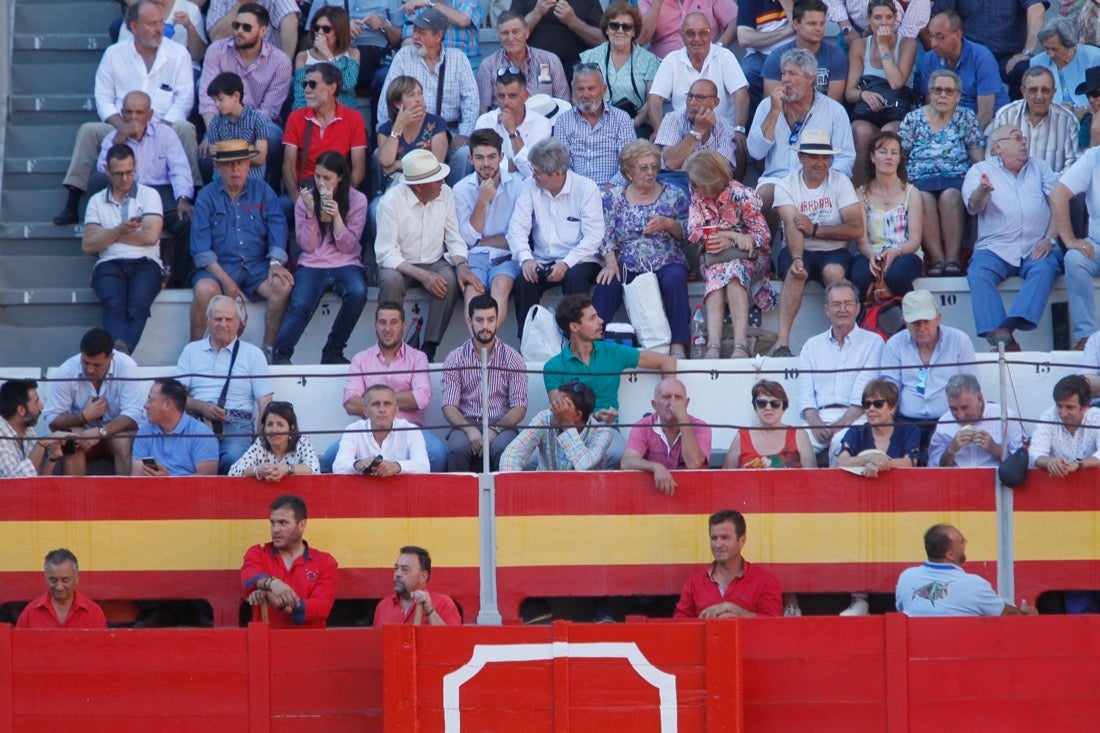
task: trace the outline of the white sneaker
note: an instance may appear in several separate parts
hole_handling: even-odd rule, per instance
[[[789,605],[784,608],[784,617],[801,617],[802,613],[800,607],[792,605]]]
[[[869,614],[869,605],[867,599],[863,598],[854,598],[851,603],[850,606],[839,614],[841,616],[864,616]]]

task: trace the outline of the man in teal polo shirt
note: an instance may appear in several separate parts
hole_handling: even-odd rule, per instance
[[[591,387],[595,396],[594,418],[609,424],[617,422],[619,403],[618,394],[621,375],[624,370],[637,368],[660,370],[664,377],[675,377],[677,368],[676,360],[670,356],[602,340],[603,323],[589,297],[583,293],[565,296],[558,305],[555,316],[559,328],[570,341],[561,353],[547,361],[544,367],[544,383],[551,403],[558,397],[558,387],[572,379],[577,379]],[[618,431],[605,456],[604,468],[617,469],[625,447],[625,439]]]

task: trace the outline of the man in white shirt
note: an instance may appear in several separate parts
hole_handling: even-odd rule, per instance
[[[778,338],[772,356],[791,356],[790,331],[801,304],[805,283],[812,278],[825,286],[850,277],[852,260],[849,243],[864,236],[864,213],[849,177],[832,169],[833,156],[841,152],[832,146],[826,133],[819,130],[807,130],[797,148],[801,168],[793,171],[775,186],[774,205],[783,225],[786,245],[779,253],[778,274],[784,280],[780,296]]]
[[[187,49],[197,69],[201,65],[207,45],[207,37],[202,12],[198,6],[189,0],[151,0],[161,11],[165,26],[164,31],[165,37]],[[119,28],[118,41],[130,40],[134,35],[124,22]],[[129,5],[133,1],[122,0]]]
[[[860,307],[860,298],[856,288],[849,280],[843,279],[830,284],[826,289],[824,309],[831,325],[828,330],[807,340],[800,351],[799,401],[811,443],[817,453],[828,447],[828,464],[835,467],[841,439],[849,426],[863,422],[862,393],[868,382],[877,376],[884,341],[878,335],[860,328],[856,322]]]
[[[528,311],[536,305],[545,291],[560,285],[563,295],[588,294],[601,267],[597,252],[606,232],[600,190],[594,182],[570,170],[570,155],[563,142],[553,137],[538,142],[529,153],[533,177],[523,183],[506,236],[513,256],[520,264],[522,276],[516,283],[514,297],[520,338]]]
[[[74,452],[63,457],[62,466],[64,475],[86,475],[87,461],[99,458],[113,459],[115,475],[129,475],[134,431],[142,417],[143,393],[137,378],[137,364],[127,355],[114,350],[112,335],[103,329],[93,328],[86,332],[80,341],[80,352],[64,362],[52,377],[59,380],[52,384],[47,396],[44,422],[51,430],[71,432],[76,441]]]
[[[350,424],[341,439],[338,452],[333,464],[333,474],[360,474],[379,477],[387,477],[405,473],[427,473],[430,469],[423,436],[417,426],[397,416],[397,397],[395,391],[386,385],[378,384],[368,388],[365,397],[367,418]]]
[[[1068,375],[1057,382],[1053,390],[1054,405],[1043,413],[1033,435],[1030,447],[1032,463],[1036,468],[1045,469],[1052,477],[1063,478],[1082,469],[1100,467],[1100,408],[1090,407],[1090,393],[1088,379],[1079,375]]]
[[[733,127],[735,148],[739,161],[744,161],[746,149],[746,127],[748,123],[749,101],[748,82],[735,56],[727,49],[712,43],[713,28],[705,14],[694,12],[684,17],[681,27],[681,35],[685,47],[668,54],[661,62],[650,89],[647,101],[650,122],[657,130],[663,118],[663,104],[670,100],[674,110],[683,113],[686,109],[686,97],[692,84],[700,78],[710,79],[717,87],[720,102],[716,111],[717,115]],[[737,169],[743,171],[743,165]]]
[[[528,153],[532,145],[551,135],[550,121],[538,114],[528,113],[526,102],[529,96],[525,74],[521,71],[516,71],[517,67],[510,66],[501,69],[497,76],[496,83],[497,109],[481,114],[475,125],[475,129],[492,129],[505,140],[503,152],[508,162],[508,170],[528,178],[531,174]]]
[[[948,381],[946,391],[950,411],[941,417],[929,445],[929,466],[954,467],[998,467],[1004,454],[998,437],[1002,435],[1001,417],[1007,410],[1007,454],[1021,447],[1023,435],[1021,423],[1013,412],[999,405],[985,401],[977,378],[966,373],[955,375]]]
[[[95,83],[96,107],[100,122],[83,123],[78,131],[69,168],[63,181],[68,193],[66,205],[53,220],[59,226],[77,223],[80,197],[86,189],[103,141],[110,133],[123,127],[125,123],[121,113],[124,96],[135,89],[145,92],[151,100],[154,121],[170,123],[179,137],[192,169],[192,180],[202,180],[198,165],[195,127],[187,120],[194,102],[194,83],[190,56],[185,48],[176,43],[163,43],[164,24],[160,9],[150,0],[140,0],[127,10],[126,23],[134,34],[132,39],[119,42],[108,47],[97,69]]]
[[[460,291],[470,288],[477,294],[484,292],[484,285],[471,271],[467,262],[468,250],[459,230],[453,193],[444,182],[450,171],[449,166],[440,163],[429,150],[410,151],[401,161],[402,171],[400,180],[386,192],[379,204],[377,234],[375,248],[379,269],[379,302],[394,301],[402,304],[408,287],[422,286],[431,298],[422,349],[431,361],[449,323]]]

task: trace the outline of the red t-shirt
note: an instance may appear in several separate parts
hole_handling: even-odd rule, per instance
[[[330,554],[309,547],[306,542],[303,555],[295,559],[289,570],[271,542],[261,545],[255,545],[246,552],[240,574],[242,584],[246,595],[255,589],[256,583],[263,578],[272,577],[287,583],[303,601],[291,614],[275,609],[269,609],[269,622],[272,628],[325,628],[327,617],[334,603],[337,587],[338,563]],[[252,620],[261,621],[261,606],[252,606]]]
[[[76,590],[73,602],[64,623],[61,623],[50,599],[49,593],[44,594],[29,603],[18,618],[15,628],[26,629],[102,629],[107,627],[105,616],[99,605]]]
[[[373,626],[379,628],[385,624],[412,624],[414,620],[416,604],[411,604],[407,610],[403,609],[398,596],[395,594],[381,600],[377,606],[375,612]],[[449,596],[429,591],[432,607],[440,616],[446,625],[457,626],[462,624],[462,620],[458,611],[457,607]],[[426,625],[431,622],[425,617],[421,617],[421,625]]]
[[[674,613],[674,618],[698,618],[703,610],[713,605],[724,602],[732,602],[745,609],[761,616],[781,616],[783,612],[783,602],[778,579],[769,571],[744,561],[744,569],[741,577],[733,579],[723,594],[711,576],[715,563],[691,576],[685,584]]]
[[[325,151],[334,151],[343,155],[350,162],[350,151],[354,148],[365,148],[367,144],[366,133],[362,116],[357,111],[336,103],[335,118],[322,128],[315,120],[315,110],[308,107],[295,110],[288,118],[285,129],[283,142],[298,148],[298,159],[295,174],[298,179],[313,178],[316,159]],[[304,170],[302,156],[305,145],[305,133],[307,124],[313,125],[308,148],[305,152]]]

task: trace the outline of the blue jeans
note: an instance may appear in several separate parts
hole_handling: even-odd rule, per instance
[[[219,460],[218,473],[225,476],[231,467],[248,449],[254,441],[255,421],[233,419],[224,421],[223,435],[219,437]]]
[[[656,274],[665,312],[671,328],[671,343],[686,345],[690,342],[690,327],[691,309],[688,296],[687,285],[688,270],[685,265],[678,263],[670,263],[657,270]],[[623,284],[617,279],[606,285],[596,284],[593,296],[593,304],[600,317],[607,323],[612,321],[623,300]],[[641,273],[627,272],[626,282],[630,282]]]
[[[430,472],[435,473],[442,473],[447,471],[447,446],[435,433],[429,430],[422,430],[430,465]],[[319,459],[322,473],[331,473],[334,461],[338,453],[340,441],[336,440]]]
[[[970,261],[967,277],[971,292],[976,332],[980,337],[996,329],[1017,330],[1031,330],[1035,328],[1047,304],[1054,281],[1061,271],[1062,257],[1060,250],[1056,247],[1045,257],[1036,261],[1026,257],[1018,267],[1011,265],[987,249],[976,249]],[[1006,278],[1017,274],[1024,279],[1024,284],[1014,299],[1007,317],[997,286]],[[1090,302],[1091,298],[1091,280],[1090,276]]]
[[[333,268],[298,267],[294,274],[295,280],[286,315],[274,344],[275,353],[290,357],[317,307],[326,288],[331,288],[342,301],[322,352],[342,352],[367,302],[367,287],[362,268],[353,265]]]
[[[162,268],[155,262],[147,258],[116,259],[98,263],[93,270],[91,284],[103,306],[103,328],[115,338],[124,341],[132,354],[140,338],[150,315],[150,307],[162,286]]]
[[[1069,250],[1065,256],[1065,282],[1070,308],[1073,341],[1089,337],[1096,331],[1096,323],[1094,293],[1094,279],[1100,272],[1100,262],[1096,258],[1090,259],[1086,257],[1078,250]],[[1098,254],[1100,254],[1100,245],[1089,239]]]

